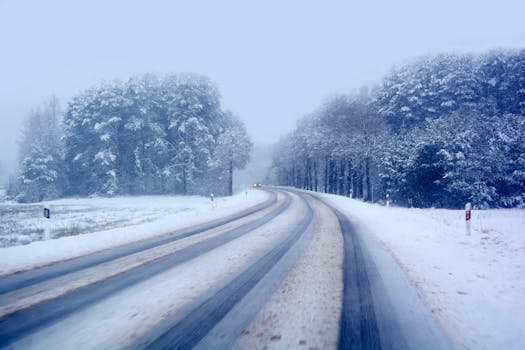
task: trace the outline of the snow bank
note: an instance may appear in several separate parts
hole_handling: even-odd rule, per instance
[[[0,248],[0,275],[6,274],[84,255],[109,248],[167,233],[180,228],[191,226],[234,213],[262,202],[269,197],[265,191],[250,190],[248,194],[242,193],[231,197],[215,198],[213,207],[209,198],[194,196],[189,197],[173,196],[149,196],[106,198],[64,199],[45,203],[52,209],[51,228],[51,237],[55,228],[61,228],[73,225],[77,222],[87,220],[93,227],[102,227],[113,226],[113,228],[100,230],[92,233],[82,234],[82,230],[78,230],[78,235],[43,241],[36,241],[26,245],[4,248]],[[46,224],[39,209],[37,218],[25,219],[24,224],[37,226]]]
[[[467,237],[465,229],[465,212],[460,210],[389,208],[364,203],[347,198],[333,195],[321,195],[345,213],[366,234],[373,234],[384,244],[408,275],[456,345],[461,348],[525,348],[525,210],[481,210],[472,212],[472,235]]]

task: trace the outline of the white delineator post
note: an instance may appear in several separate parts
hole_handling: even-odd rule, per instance
[[[465,206],[465,210],[466,228],[466,235],[470,235],[471,233],[471,204],[469,201]]]

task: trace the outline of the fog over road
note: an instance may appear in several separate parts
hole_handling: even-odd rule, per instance
[[[407,279],[385,249],[361,232],[356,231],[350,218],[323,203],[321,199],[309,193],[269,187],[270,197],[265,202],[224,218],[155,238],[36,269],[2,277],[0,284],[0,347],[17,349],[40,348],[66,349],[75,348],[231,348],[243,349],[262,348],[451,348],[450,343]]]

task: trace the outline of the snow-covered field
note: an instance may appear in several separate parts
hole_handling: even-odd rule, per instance
[[[525,349],[525,210],[481,210],[472,212],[471,235],[467,237],[465,227],[465,211],[458,210],[388,208],[377,205],[372,205],[334,195],[321,195],[348,215],[361,231],[372,235],[385,245],[415,285],[424,300],[438,318],[458,348],[477,349]]]
[[[48,202],[44,205],[51,209],[51,219],[47,220],[43,216],[44,204],[26,204],[0,203],[0,239],[5,246],[7,242],[21,242],[29,244],[0,248],[0,275],[75,257],[173,231],[173,230],[194,225],[230,214],[262,202],[268,198],[266,191],[250,190],[247,195],[243,192],[231,197],[215,198],[213,206],[209,198],[195,196],[187,197],[161,196],[152,196],[101,198],[64,199]],[[47,228],[51,239],[43,240]]]

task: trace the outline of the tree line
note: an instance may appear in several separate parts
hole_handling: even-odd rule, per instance
[[[9,189],[10,196],[22,202],[32,202],[68,196],[85,196],[94,195],[109,196],[127,194],[209,194],[228,195],[232,193],[232,170],[246,166],[252,145],[243,123],[232,113],[221,109],[218,88],[206,77],[194,74],[172,75],[160,78],[150,74],[131,78],[125,82],[106,83],[80,93],[69,102],[65,111],[61,113],[57,98],[51,98],[43,107],[30,112],[20,145],[19,166],[16,178],[12,180]]]
[[[499,50],[475,55],[445,54],[422,58],[392,69],[379,85],[370,90],[364,88],[357,92],[333,96],[314,111],[299,121],[295,130],[279,141],[275,148],[270,178],[276,183],[312,190],[351,196],[368,201],[382,200],[388,194],[397,204],[422,207],[458,208],[471,201],[477,208],[496,207],[524,207],[525,201],[525,50]]]

